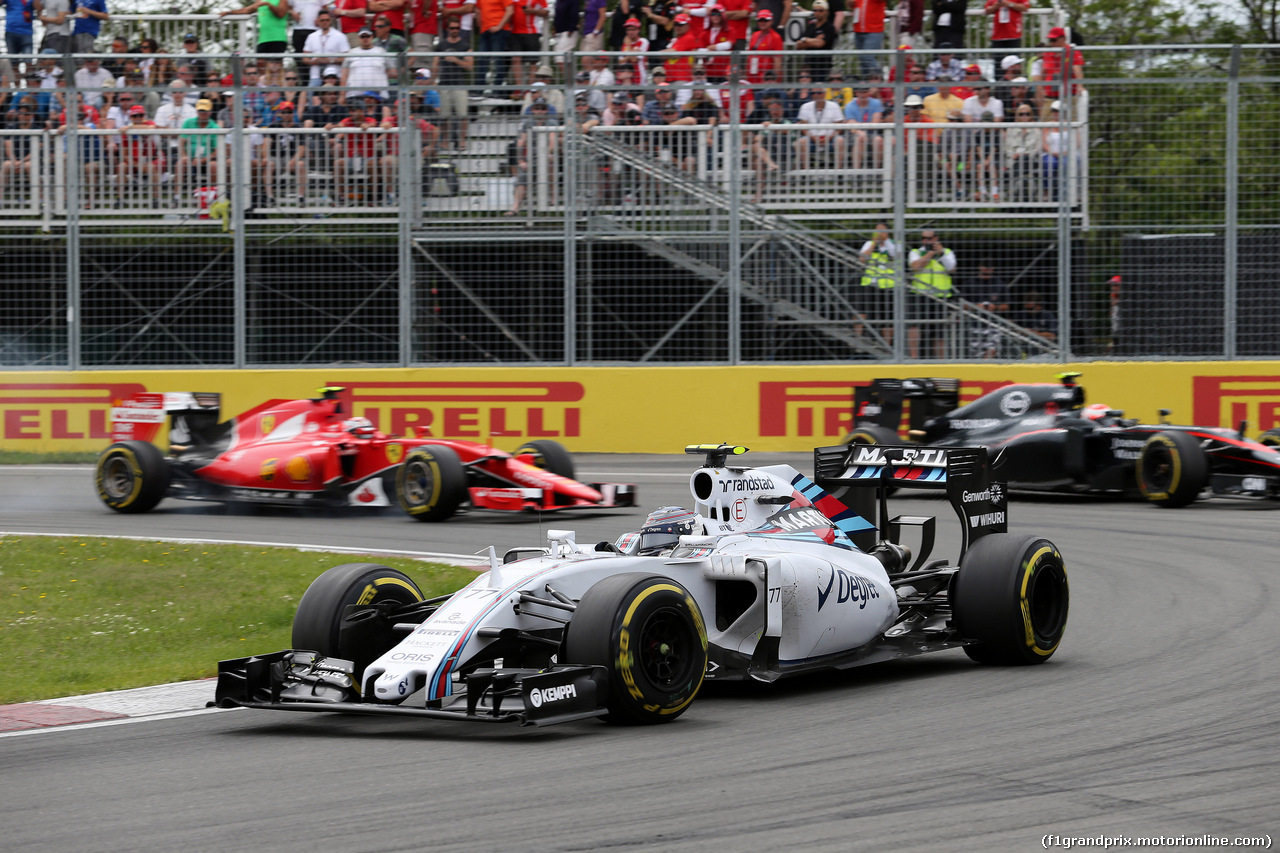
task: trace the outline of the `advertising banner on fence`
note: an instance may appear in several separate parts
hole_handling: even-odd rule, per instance
[[[870,365],[533,368],[456,368],[79,372],[0,372],[0,450],[40,452],[100,450],[110,442],[112,405],[142,392],[215,392],[221,394],[224,420],[269,400],[317,396],[321,387],[338,385],[350,413],[370,418],[383,432],[479,441],[510,450],[529,439],[552,438],[576,452],[678,452],[688,443],[731,441],[759,450],[800,451],[841,439],[850,427],[853,388],[879,377],[958,377],[964,401],[1010,382],[1052,382],[1064,370],[1079,371],[1090,403],[1103,403],[1146,421],[1156,421],[1160,409],[1170,409],[1172,422],[1235,427],[1246,420],[1249,435],[1280,425],[1280,362],[1114,362],[1062,366],[1045,364]]]

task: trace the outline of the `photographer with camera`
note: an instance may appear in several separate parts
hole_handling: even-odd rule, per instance
[[[908,266],[911,273],[911,288],[916,291],[940,299],[950,299],[953,292],[951,275],[956,269],[956,259],[952,250],[944,246],[933,228],[921,231],[921,245],[911,250],[908,259]],[[910,358],[918,358],[922,349],[927,353],[932,349],[934,357],[944,358],[945,335],[942,325],[944,318],[943,306],[929,300],[921,305],[919,323],[908,328],[908,347]]]

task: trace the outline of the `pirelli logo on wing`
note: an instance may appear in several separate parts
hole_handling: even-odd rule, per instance
[[[113,383],[35,382],[31,383],[0,383],[0,433],[6,443],[21,442],[33,447],[39,442],[56,440],[93,439],[102,440],[111,439],[110,414],[116,402],[145,391],[145,386],[137,383]],[[9,444],[16,449],[21,449],[23,444]]]
[[[346,386],[340,397],[353,415],[368,417],[382,432],[426,438],[490,440],[503,437],[526,438],[556,438],[575,437],[581,435],[581,403],[586,395],[583,385],[577,382],[455,382],[451,381],[393,382],[334,382]]]
[[[761,436],[781,436],[841,438],[849,433],[853,427],[852,400],[855,387],[869,385],[871,382],[825,381],[764,381],[759,383],[759,430]],[[1010,384],[1008,381],[980,382],[964,380],[961,387],[961,403],[967,403],[999,387]]]
[[[1235,427],[1243,420],[1248,422],[1250,433],[1280,427],[1280,375],[1230,375],[1226,376],[1193,376],[1193,414],[1192,423],[1203,426]]]

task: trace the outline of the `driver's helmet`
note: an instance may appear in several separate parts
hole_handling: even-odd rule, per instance
[[[1083,417],[1091,420],[1098,421],[1104,418],[1111,411],[1108,405],[1099,403],[1095,403],[1085,407],[1082,412]]]
[[[376,428],[372,422],[367,417],[354,417],[344,420],[342,426],[344,431],[357,437],[364,438],[372,438],[376,432]]]
[[[649,554],[674,547],[679,541],[680,535],[688,535],[694,532],[696,517],[691,510],[680,507],[662,507],[650,513],[640,531],[639,554]]]

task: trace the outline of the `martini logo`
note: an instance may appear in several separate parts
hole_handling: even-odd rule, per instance
[[[584,386],[578,382],[448,382],[369,382],[336,382],[346,388],[339,396],[353,416],[368,417],[380,431],[399,436],[410,435],[420,438],[471,439],[491,441],[496,438],[559,438],[581,436],[581,403],[585,396]]]
[[[1247,421],[1250,434],[1280,427],[1280,376],[1260,375],[1233,375],[1229,376],[1195,376],[1192,381],[1193,395],[1193,423],[1204,426],[1220,426],[1234,428],[1242,421]]]
[[[277,472],[278,462],[278,458],[271,458],[263,461],[260,470],[260,478],[265,481],[269,482],[274,480]]]

